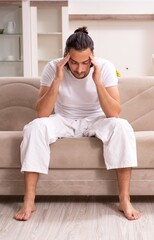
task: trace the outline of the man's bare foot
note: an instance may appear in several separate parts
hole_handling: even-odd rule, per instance
[[[134,208],[133,207],[130,201],[130,200],[127,199],[125,200],[120,201],[119,210],[123,212],[125,216],[128,220],[136,220],[140,218],[141,217],[141,213],[137,210]]]
[[[18,211],[17,212],[14,216],[15,219],[21,221],[25,221],[29,219],[30,219],[31,215],[34,211],[36,211],[35,205],[33,200],[25,200],[22,208]]]

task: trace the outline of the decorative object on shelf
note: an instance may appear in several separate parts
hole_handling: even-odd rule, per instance
[[[119,71],[117,69],[116,72],[117,77],[121,77],[121,75]]]
[[[5,29],[0,29],[0,34],[3,34],[4,30]]]
[[[6,24],[5,33],[6,33],[10,34],[15,33],[16,23],[14,21],[10,21]]]
[[[15,59],[13,55],[8,55],[10,56],[7,56],[6,60],[10,61],[14,61]]]

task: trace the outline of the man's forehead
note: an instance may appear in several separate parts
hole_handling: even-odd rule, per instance
[[[70,58],[71,60],[76,62],[79,63],[85,62],[90,60],[90,57],[92,54],[91,50],[89,48],[84,50],[79,51],[72,48],[72,50],[71,48],[69,52]]]
[[[77,59],[75,58],[74,60],[74,58],[70,56],[70,60],[71,60],[78,63],[87,62],[90,60],[90,55],[87,59],[87,57],[82,59]]]

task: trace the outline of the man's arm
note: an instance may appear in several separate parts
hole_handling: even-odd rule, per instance
[[[105,88],[103,85],[101,77],[101,72],[100,68],[95,62],[93,57],[91,57],[91,62],[93,63],[94,69],[93,75],[93,79],[95,83],[97,91],[100,104],[102,109],[106,116],[107,117],[119,117],[120,112],[121,110],[119,93],[118,88],[117,86],[107,87]]]
[[[96,87],[99,99],[100,104],[107,118],[108,117],[119,117],[120,112],[121,110],[120,101],[119,92],[117,86],[116,86],[105,88],[102,83],[101,85],[96,85]]]
[[[53,111],[57,97],[59,89],[60,84],[63,78],[64,70],[64,65],[68,62],[69,58],[69,55],[68,55],[58,63],[56,67],[56,74],[54,79],[50,87],[45,86],[41,86],[40,89],[38,99],[36,105],[36,109],[38,117],[48,117]]]
[[[53,111],[57,97],[60,83],[61,82],[57,80],[57,82],[55,78],[50,87],[42,86],[40,88],[38,99],[36,105],[36,109],[38,117],[48,117]]]

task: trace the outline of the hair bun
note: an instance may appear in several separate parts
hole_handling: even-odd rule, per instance
[[[80,27],[73,32],[75,33],[80,32],[88,34],[88,32],[87,27],[83,26],[85,27]]]

